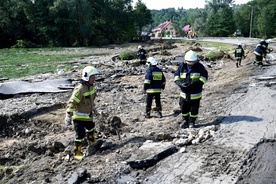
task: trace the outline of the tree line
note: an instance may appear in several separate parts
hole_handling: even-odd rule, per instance
[[[231,36],[236,30],[240,30],[243,37],[249,37],[251,30],[252,37],[267,38],[276,37],[276,1],[264,0],[252,0],[246,4],[238,5],[234,4],[235,0],[205,0],[205,7],[200,9],[188,9],[180,8],[176,9],[172,8],[160,10],[151,10],[153,21],[153,23],[146,28],[151,29],[158,24],[167,20],[171,20],[175,25],[178,31],[180,37],[182,32],[181,29],[186,25],[190,24],[199,36],[203,36],[224,37]]]
[[[276,6],[276,1],[266,0],[254,0],[242,5],[235,5],[233,0],[206,0],[205,8],[199,9],[186,9],[182,8],[176,9],[172,8],[160,10],[149,10],[144,3],[140,0],[134,5],[132,5],[132,0],[0,0],[0,48],[17,47],[30,47],[83,46],[114,44],[119,44],[139,39],[139,34],[143,31],[149,32],[160,23],[168,20],[172,21],[180,37],[182,27],[188,24],[192,26],[199,36],[229,36],[234,33],[237,29],[241,30],[242,34],[247,37],[252,33],[252,37],[258,37],[267,38],[276,36],[276,20],[275,16]]]

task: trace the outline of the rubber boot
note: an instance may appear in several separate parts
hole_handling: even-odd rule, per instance
[[[83,155],[81,151],[82,149],[82,142],[79,142],[75,141],[74,152],[74,158],[79,160],[82,159]]]
[[[239,65],[238,67],[238,62],[236,62],[236,66],[238,69]]]
[[[156,115],[160,118],[164,117],[162,115],[162,108],[160,107],[156,107],[157,113],[159,115]]]
[[[189,126],[189,119],[191,119],[187,116],[185,116],[185,118],[184,116],[180,125],[181,128],[188,128]]]
[[[95,143],[97,139],[96,139],[95,135],[94,130],[90,132],[87,132],[87,136],[88,144],[91,145]]]
[[[157,111],[158,117],[160,118],[164,117],[162,115],[162,112],[161,111]]]
[[[189,127],[190,128],[195,128],[195,124],[196,118],[190,118]]]
[[[150,115],[151,109],[147,108],[146,109],[145,118],[150,118],[151,116]]]

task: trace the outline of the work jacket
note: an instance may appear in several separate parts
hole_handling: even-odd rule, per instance
[[[264,41],[261,41],[261,43],[260,41],[254,50],[254,54],[260,56],[264,56],[268,53],[269,53],[268,45],[269,44]]]
[[[188,100],[192,100],[201,99],[202,97],[202,92],[203,86],[206,82],[208,78],[208,73],[204,66],[199,62],[196,62],[192,67],[188,67],[187,63],[182,63],[175,72],[174,77],[174,79],[175,83],[179,86],[181,90],[180,95],[183,98]],[[182,83],[187,83],[187,87],[183,87]]]
[[[240,46],[238,46],[235,50],[234,55],[235,53],[235,58],[238,59],[242,59],[243,56],[244,58],[244,51],[242,47]]]
[[[139,49],[137,53],[139,59],[141,60],[145,60],[146,58],[146,51],[142,48],[143,49]]]
[[[83,82],[75,87],[73,92],[68,102],[67,107],[67,113],[69,113],[73,115],[73,117],[72,115],[73,120],[89,121],[93,121],[92,112],[93,109],[95,105],[94,102],[96,95],[96,89],[92,84],[92,86],[88,84],[89,83],[83,81]]]
[[[166,79],[163,73],[160,68],[159,68],[155,65],[150,65],[148,69],[146,71],[144,83],[144,90],[148,93],[161,93],[163,89],[164,90],[166,83]]]

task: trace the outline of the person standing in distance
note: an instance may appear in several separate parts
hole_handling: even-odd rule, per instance
[[[208,73],[204,66],[199,62],[196,53],[191,50],[186,53],[184,58],[184,62],[179,66],[174,75],[174,80],[176,85],[180,87],[180,99],[179,103],[181,108],[182,118],[180,126],[182,128],[189,128],[187,127],[194,128],[195,126],[195,122],[198,117],[198,114],[200,105],[200,101],[202,97],[202,92],[203,86],[206,82],[208,78]]]
[[[155,99],[156,106],[155,110],[157,111],[159,119],[160,118],[162,118],[162,114],[161,97],[161,93],[165,88],[166,83],[166,79],[161,69],[157,67],[158,63],[155,58],[151,57],[150,56],[147,60],[147,64],[149,65],[148,69],[146,71],[144,83],[144,90],[146,93],[147,94],[146,99],[146,112],[145,116],[146,118],[150,118],[151,109],[153,98]]]
[[[95,106],[94,101],[96,97],[96,89],[94,85],[95,77],[98,73],[97,69],[91,66],[86,66],[82,71],[81,82],[75,87],[71,96],[68,102],[66,112],[65,122],[67,125],[71,125],[73,119],[73,123],[76,135],[75,139],[74,152],[74,159],[80,159],[84,156],[81,151],[82,149],[82,143],[86,134],[89,145],[92,145],[96,140],[94,133],[95,124],[93,120],[93,116],[92,112]]]
[[[145,49],[140,45],[139,44],[138,49],[137,55],[140,61],[139,60],[140,64],[141,65],[147,64],[146,63],[146,57],[147,53]]]
[[[236,60],[236,67],[239,68],[237,67],[241,66],[241,61],[243,56],[245,59],[244,50],[242,47],[241,43],[239,43],[237,48],[236,48],[234,53]]]

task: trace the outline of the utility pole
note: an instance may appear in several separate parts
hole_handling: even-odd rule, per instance
[[[252,30],[253,16],[253,5],[248,5],[251,7],[251,11],[250,22],[250,29],[249,38],[251,38],[252,34]]]

